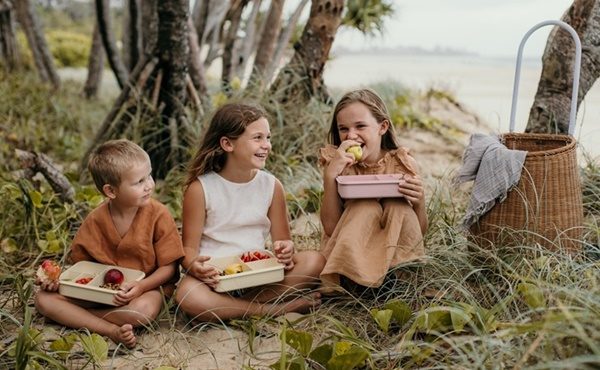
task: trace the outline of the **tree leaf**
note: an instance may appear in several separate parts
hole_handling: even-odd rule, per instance
[[[545,308],[546,306],[546,300],[542,291],[539,287],[531,283],[527,283],[523,282],[518,284],[517,290],[521,295],[528,306],[532,309]]]
[[[0,248],[2,252],[7,254],[15,252],[18,249],[15,240],[11,238],[4,238],[0,243]]]
[[[326,366],[327,362],[330,360],[333,354],[333,347],[329,344],[324,344],[317,347],[309,353],[309,358],[315,361],[323,366]]]
[[[410,319],[412,315],[412,311],[408,305],[408,304],[403,301],[399,300],[392,300],[383,305],[384,309],[392,310],[393,314],[392,317],[395,322],[401,327],[407,323]]]
[[[34,190],[30,190],[29,193],[29,197],[31,200],[33,205],[37,208],[41,208],[42,206],[42,194],[38,191]]]
[[[304,357],[308,356],[312,347],[313,339],[312,335],[307,332],[288,329],[286,332],[285,339],[286,343],[296,350]]]
[[[368,358],[369,354],[367,350],[357,346],[353,346],[343,354],[334,356],[328,362],[326,366],[327,370],[350,370],[361,364]]]
[[[382,331],[386,334],[388,333],[390,322],[394,312],[390,309],[379,310],[377,309],[371,309],[370,311],[371,315]]]
[[[108,356],[108,343],[103,337],[95,333],[90,334],[80,334],[80,338],[84,351],[90,356],[92,361],[97,364],[105,360]]]
[[[276,362],[268,366],[272,369],[275,370],[285,369],[286,370],[307,370],[306,363],[304,358],[297,356],[287,361],[282,357]]]
[[[66,336],[60,338],[51,342],[50,349],[55,352],[58,352],[61,357],[66,357],[71,350],[74,344],[77,339],[77,334],[71,333]]]
[[[333,351],[333,355],[335,356],[339,356],[346,353],[353,345],[353,343],[348,341],[340,340],[334,344]]]

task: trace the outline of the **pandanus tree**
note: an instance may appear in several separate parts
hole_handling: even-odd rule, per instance
[[[534,102],[531,108],[526,130],[528,132],[551,133],[567,133],[572,92],[573,68],[575,49],[574,43],[569,33],[561,28],[555,27],[551,32],[542,58],[543,66]],[[594,83],[600,75],[600,2],[596,0],[575,0],[560,19],[571,25],[578,34],[582,44],[581,70],[577,106],[579,106]]]
[[[18,64],[19,57],[17,44],[15,36],[14,25],[14,15],[11,1],[7,0],[0,0],[0,65],[3,65],[6,69],[11,70],[15,68]]]
[[[140,143],[149,152],[156,178],[164,178],[168,171],[185,163],[194,139],[186,105],[190,102],[199,102],[196,91],[188,74],[189,51],[188,34],[188,0],[174,0],[168,1],[144,0],[142,4],[144,51],[135,67],[123,83],[123,87],[110,112],[102,123],[92,144],[83,159],[81,169],[85,168],[89,154],[94,147],[107,140],[122,137],[129,137]],[[125,68],[118,68],[122,77],[127,73]],[[99,18],[99,27],[106,23]],[[106,15],[105,9],[99,11]],[[103,37],[106,46],[107,37]]]

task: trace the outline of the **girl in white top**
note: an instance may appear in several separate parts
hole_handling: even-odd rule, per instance
[[[205,134],[200,147],[190,165],[183,202],[183,243],[186,254],[181,266],[187,272],[177,288],[176,300],[184,312],[202,321],[214,321],[258,315],[279,315],[288,312],[303,312],[320,305],[320,293],[300,294],[299,290],[316,287],[326,259],[317,251],[306,251],[295,253],[289,226],[283,186],[274,176],[263,171],[267,157],[271,149],[269,124],[263,109],[257,106],[242,104],[226,104],[215,113]],[[279,262],[285,265],[285,277],[283,281],[249,290],[239,297],[214,291],[219,272],[209,261],[211,257],[241,254],[248,250],[264,249],[269,233],[273,244],[273,251]]]

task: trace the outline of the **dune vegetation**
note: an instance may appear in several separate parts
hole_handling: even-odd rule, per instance
[[[0,249],[0,368],[155,368],[335,369],[464,368],[593,369],[600,363],[600,249],[600,164],[591,158],[580,158],[585,214],[582,252],[574,256],[529,245],[481,249],[470,241],[460,227],[469,191],[451,185],[451,173],[433,175],[424,167],[430,228],[426,236],[427,259],[397,267],[398,278],[375,290],[357,291],[327,299],[311,314],[281,318],[265,317],[211,324],[193,324],[177,308],[174,302],[168,302],[155,325],[138,331],[142,344],[130,352],[93,333],[63,329],[44,320],[32,306],[34,271],[42,260],[50,257],[65,265],[69,243],[84,216],[103,199],[89,181],[78,174],[79,161],[100,122],[110,107],[110,98],[92,101],[81,98],[79,83],[65,83],[59,94],[38,83],[31,73],[0,74]],[[315,153],[323,145],[331,107],[315,103],[286,121],[303,122],[300,126],[279,125],[279,117],[272,118],[274,149],[267,166],[286,186],[291,222],[305,222],[304,232],[293,234],[299,248],[318,249],[320,233],[310,217],[318,212],[322,187]],[[446,93],[419,94],[388,86],[383,92],[402,136],[418,130],[434,139],[450,140],[460,130],[418,108],[420,99],[454,99]],[[62,200],[40,174],[30,179],[15,154],[17,149],[46,154],[67,177],[76,194],[71,202]],[[167,204],[179,222],[181,214],[181,168],[177,168],[157,185],[156,197]],[[218,348],[225,339],[236,338],[235,357],[224,358]],[[193,121],[200,133],[205,120]],[[267,96],[262,102],[274,112]],[[458,165],[456,155],[449,168]]]

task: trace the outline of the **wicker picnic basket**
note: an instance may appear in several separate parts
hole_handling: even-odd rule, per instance
[[[572,135],[575,127],[575,123],[581,53],[580,41],[575,31],[565,22],[550,20],[534,26],[524,37],[519,48],[513,95],[509,133],[501,135],[501,141],[510,149],[527,151],[526,157],[518,185],[509,192],[507,198],[502,202],[497,204],[470,227],[471,236],[478,245],[485,248],[502,245],[532,245],[539,244],[551,250],[564,250],[568,252],[575,252],[581,249],[583,213],[582,195],[575,139]],[[558,25],[568,30],[576,43],[576,53],[573,74],[573,90],[568,135],[553,134],[513,133],[514,127],[520,68],[523,46],[529,35],[539,28],[548,24]]]

